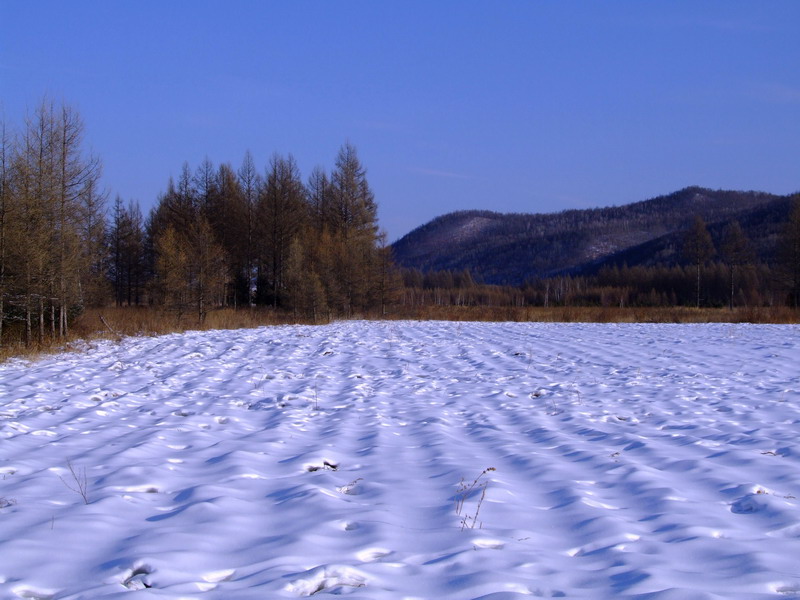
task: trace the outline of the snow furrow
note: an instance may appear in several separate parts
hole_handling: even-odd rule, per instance
[[[145,597],[224,599],[315,597],[464,599],[534,597],[607,598],[769,598],[797,595],[800,583],[795,557],[800,531],[800,477],[797,427],[800,422],[800,374],[796,362],[800,337],[795,326],[534,324],[399,322],[347,322],[318,327],[295,326],[186,334],[99,343],[85,352],[0,364],[0,598],[95,599]]]

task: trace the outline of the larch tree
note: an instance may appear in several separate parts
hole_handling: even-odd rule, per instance
[[[224,304],[226,273],[226,267],[225,254],[222,246],[217,240],[209,221],[204,215],[200,214],[190,227],[188,245],[190,252],[188,259],[189,272],[188,276],[189,288],[189,298],[196,309],[199,323],[203,323],[210,308]]]
[[[795,308],[800,307],[800,195],[796,195],[794,199],[788,220],[782,229],[778,244],[778,275],[782,284],[788,292],[789,304]]]
[[[0,345],[2,345],[3,335],[3,328],[6,316],[7,274],[7,242],[8,222],[11,217],[10,186],[10,161],[11,149],[10,138],[4,119],[0,118]]]
[[[114,292],[115,302],[117,306],[122,306],[124,300],[123,285],[123,246],[126,234],[126,227],[125,210],[121,197],[117,195],[112,209],[111,220],[107,237],[111,258],[109,267],[109,274]]]
[[[27,346],[34,342],[34,331],[38,329],[38,341],[43,342],[45,335],[45,308],[55,292],[57,253],[54,248],[54,223],[57,212],[57,168],[56,161],[57,141],[53,111],[43,102],[34,114],[27,117],[13,159],[12,195],[16,219],[9,231],[10,262],[15,265],[16,285],[11,300],[20,309],[24,323],[24,338]]]
[[[101,306],[105,304],[110,296],[111,287],[107,278],[108,259],[105,242],[106,215],[105,210],[106,194],[95,192],[96,184],[90,184],[87,189],[78,222],[80,243],[79,250],[79,288],[78,292],[81,304],[87,306]]]
[[[400,296],[403,285],[402,279],[394,264],[391,247],[387,241],[387,236],[385,232],[381,232],[378,237],[377,256],[377,260],[375,263],[375,280],[376,284],[375,291],[376,304],[380,309],[381,316],[385,316],[388,311],[388,306],[399,301]]]
[[[50,105],[49,110],[53,115],[56,150],[56,211],[54,224],[57,258],[58,332],[61,337],[67,335],[69,307],[74,304],[83,304],[85,300],[81,283],[97,284],[97,278],[90,275],[99,274],[96,259],[102,250],[103,210],[104,199],[98,190],[101,168],[99,159],[83,152],[84,124],[77,112],[66,105],[57,110]],[[40,118],[48,118],[47,114]]]
[[[338,246],[339,262],[334,276],[341,280],[344,291],[344,305],[339,308],[346,314],[352,314],[354,310],[366,309],[373,298],[375,281],[373,277],[377,260],[377,239],[378,235],[377,206],[366,177],[366,170],[361,164],[354,146],[346,142],[340,149],[331,178],[331,202],[327,217],[334,243]]]
[[[284,157],[276,154],[271,158],[259,197],[258,210],[258,228],[261,238],[259,257],[261,266],[260,290],[258,294],[262,302],[269,303],[276,307],[281,306],[286,284],[284,280],[289,250],[292,242],[302,229],[306,216],[305,191],[296,162],[292,156]]]
[[[738,221],[734,221],[727,225],[723,233],[723,238],[720,249],[720,254],[728,269],[729,297],[729,309],[733,309],[735,295],[736,277],[738,270],[753,262],[754,258],[754,254],[751,246]]]
[[[224,300],[225,268],[225,253],[209,220],[209,215],[214,213],[218,197],[217,183],[210,190],[198,189],[188,166],[185,162],[176,186],[170,180],[167,192],[160,197],[158,204],[153,210],[149,224],[149,235],[152,239],[155,258],[156,289],[166,307],[176,314],[179,321],[190,308],[195,308],[199,323],[203,322],[210,308],[221,304]]]
[[[691,227],[684,237],[683,253],[686,259],[694,266],[696,275],[695,282],[695,291],[696,307],[699,308],[701,299],[701,274],[702,268],[714,254],[715,250],[712,239],[704,221],[700,216],[696,216]]]
[[[187,243],[171,224],[164,229],[156,235],[154,243],[156,280],[160,303],[164,309],[174,312],[178,323],[190,307],[190,276],[189,259],[187,255]]]
[[[319,235],[325,227],[330,229],[332,219],[330,219],[332,203],[331,195],[331,185],[328,177],[324,170],[320,167],[315,167],[308,178],[306,187],[309,207],[309,216],[311,225]]]
[[[247,301],[247,293],[245,280],[246,260],[245,253],[246,243],[247,215],[248,211],[237,173],[229,164],[222,164],[217,171],[215,182],[215,191],[204,213],[214,233],[215,240],[221,245],[226,257],[226,274],[224,302],[236,306]]]
[[[312,261],[314,244],[301,243],[301,236],[296,236],[291,242],[288,254],[285,277],[286,291],[286,304],[294,313],[295,317],[309,318],[316,324],[328,310],[325,291],[320,278]]]
[[[127,217],[129,234],[123,247],[123,255],[125,275],[124,283],[125,289],[125,298],[127,305],[139,306],[142,302],[146,277],[146,258],[145,231],[143,217],[138,203],[131,201],[127,209]]]
[[[109,275],[114,292],[114,298],[117,306],[128,305],[139,305],[142,301],[145,279],[145,235],[142,215],[138,203],[130,202],[127,207],[123,205],[121,197],[117,196],[113,207],[112,218],[107,236],[110,256]]]
[[[242,238],[240,240],[241,249],[239,255],[242,263],[241,280],[235,283],[237,291],[238,305],[250,306],[253,300],[252,293],[255,286],[255,263],[256,209],[258,198],[258,191],[261,184],[250,150],[245,153],[243,161],[237,173],[244,207]]]
[[[193,177],[194,195],[197,199],[197,204],[201,209],[205,209],[211,205],[217,192],[217,179],[215,169],[210,159],[206,156],[197,169]]]
[[[273,155],[262,178],[256,172],[249,151],[237,172],[227,163],[215,170],[207,158],[193,175],[185,163],[176,182],[170,181],[148,221],[146,238],[153,247],[156,294],[175,307],[195,304],[201,321],[210,307],[218,303],[249,307],[252,303],[290,309],[317,320],[324,314],[347,314],[386,305],[391,299],[397,276],[393,272],[388,246],[379,247],[376,204],[354,146],[346,143],[338,154],[336,168],[330,177],[320,168],[314,170],[306,189],[293,156]],[[178,279],[184,282],[183,296],[176,292]],[[220,277],[225,291],[219,293]],[[183,271],[174,267],[185,262]],[[217,267],[224,263],[222,275]]]

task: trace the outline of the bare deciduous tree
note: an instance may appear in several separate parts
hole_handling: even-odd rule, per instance
[[[699,308],[701,299],[701,274],[702,268],[710,258],[714,255],[715,251],[713,243],[704,221],[700,216],[696,216],[691,227],[685,236],[683,250],[684,255],[691,263],[695,267],[696,275],[696,307]]]

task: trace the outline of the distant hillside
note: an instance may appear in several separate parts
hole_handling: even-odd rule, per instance
[[[582,273],[594,271],[606,264],[673,264],[680,259],[680,240],[696,214],[706,221],[713,236],[719,236],[724,225],[734,219],[739,221],[761,257],[767,260],[780,225],[787,217],[790,199],[761,192],[728,191],[689,187],[672,194],[622,206],[584,210],[571,210],[550,214],[503,214],[487,211],[461,211],[439,217],[407,234],[393,245],[396,260],[401,266],[427,271],[435,270],[470,271],[474,277],[494,284],[519,284],[529,279],[567,273]]]

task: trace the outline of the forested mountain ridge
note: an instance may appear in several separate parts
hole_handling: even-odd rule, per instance
[[[679,259],[678,243],[697,215],[708,224],[712,234],[730,221],[738,220],[760,255],[768,259],[770,238],[774,240],[781,223],[786,220],[790,203],[788,198],[761,192],[714,190],[697,187],[689,187],[671,194],[626,205],[546,214],[504,214],[488,211],[460,211],[439,217],[407,234],[393,245],[395,259],[399,265],[424,271],[449,270],[455,272],[467,270],[476,278],[487,283],[519,285],[527,280],[561,274],[595,271],[599,266],[630,260],[630,264],[674,263]]]

